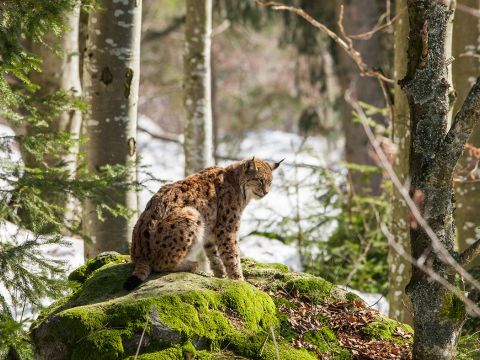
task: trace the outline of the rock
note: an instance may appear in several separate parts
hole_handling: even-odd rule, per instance
[[[362,312],[363,318],[369,318],[373,324],[358,335],[371,342],[379,332],[379,340],[390,346],[409,343],[403,337],[412,337],[408,330],[397,331],[397,323],[381,317],[373,310],[366,312],[364,303],[355,295],[335,287],[323,279],[306,274],[290,272],[286,266],[278,264],[260,264],[248,259],[242,260],[246,281],[235,281],[191,273],[153,274],[133,292],[123,291],[122,284],[132,272],[128,257],[114,253],[108,253],[91,260],[70,275],[76,288],[71,295],[50,305],[32,325],[31,334],[37,358],[46,360],[69,359],[133,359],[138,348],[138,359],[275,359],[278,350],[281,359],[317,359],[320,353],[329,358],[351,359],[350,350],[341,347],[340,330],[336,325],[331,328],[328,322],[328,306],[343,309],[349,313]],[[327,312],[321,316],[315,312],[324,307]],[[392,339],[385,339],[387,328]],[[275,333],[275,343],[270,334]],[[397,332],[401,338],[395,340]],[[309,317],[304,313],[310,311]]]

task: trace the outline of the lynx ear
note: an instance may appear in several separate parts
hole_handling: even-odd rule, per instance
[[[285,159],[283,159],[278,162],[272,163],[274,164],[269,164],[270,167],[272,171],[273,171],[279,167],[280,165]]]
[[[252,159],[247,161],[246,165],[246,169],[247,171],[252,170],[256,172],[257,171],[257,167],[255,163],[255,156],[253,156]]]

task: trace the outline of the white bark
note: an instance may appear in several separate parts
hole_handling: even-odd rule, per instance
[[[480,72],[480,61],[472,55],[478,54],[478,50],[480,45],[480,19],[471,14],[458,10],[455,14],[455,19],[453,31],[453,55],[455,58],[453,65],[453,79],[457,96],[455,104],[455,113],[459,110],[476,78]],[[480,209],[480,183],[467,179],[467,181],[457,183],[455,187],[456,207],[455,219],[456,223],[459,250],[463,251],[477,239],[479,238],[478,230],[478,213]],[[469,156],[468,152],[464,152],[459,168],[467,169],[464,174],[473,168],[476,160]],[[476,147],[480,147],[480,128],[475,128],[468,142]],[[480,9],[480,0],[457,0],[458,4],[465,5],[475,9]],[[479,262],[477,259],[476,266]]]
[[[104,0],[99,2],[99,10],[89,15],[88,28],[88,36],[84,58],[84,71],[83,75],[85,99],[90,106],[83,128],[85,136],[90,139],[84,148],[90,171],[97,171],[102,165],[126,165],[136,160],[136,138],[139,68],[142,0]],[[86,257],[91,258],[100,252],[113,250],[126,254],[133,227],[133,220],[107,215],[104,222],[100,221],[95,212],[96,204],[90,200],[85,203],[84,220],[84,232],[92,238],[93,243],[86,246]],[[137,209],[137,198],[134,190],[120,191],[107,190],[106,195],[120,204],[132,209]],[[135,171],[132,167],[130,179],[135,180]]]
[[[32,51],[42,58],[42,71],[31,75],[32,81],[41,86],[40,93],[45,96],[50,95],[60,90],[64,90],[75,96],[81,96],[81,89],[79,65],[79,33],[80,7],[76,6],[71,13],[66,14],[65,23],[67,30],[59,39],[57,35],[52,32],[45,37],[45,42],[51,45],[58,44],[60,50],[60,54],[56,54],[42,44],[32,44]],[[51,129],[56,132],[60,131],[69,133],[75,139],[79,139],[82,119],[82,114],[79,110],[63,113],[51,123]],[[65,165],[71,176],[75,176],[79,148],[78,145],[73,147],[69,153],[62,157],[62,161]],[[67,222],[72,220],[78,214],[74,214],[74,210],[77,206],[72,198],[67,196],[55,199],[58,205],[66,208],[67,212],[65,216]],[[50,159],[45,159],[52,166],[54,166]]]
[[[410,136],[410,117],[407,97],[398,84],[398,80],[403,79],[406,73],[409,26],[408,14],[405,10],[395,23],[394,34],[394,75],[396,84],[394,90],[394,118],[392,130],[394,143],[397,149],[397,154],[395,158],[394,169],[399,179],[403,184],[407,180],[409,168]],[[411,303],[405,292],[405,288],[411,278],[411,264],[393,249],[389,248],[388,262],[389,266],[389,290],[388,294],[389,308],[389,317],[405,323],[412,324]],[[392,221],[390,225],[390,230],[396,241],[407,253],[411,253],[409,230],[407,218],[407,208],[400,193],[396,189],[392,189]],[[403,10],[407,4],[407,0],[396,0],[396,14]]]
[[[211,63],[210,58],[211,54],[211,14],[212,4],[211,0],[187,0],[184,60],[184,103],[186,115],[184,133],[185,139],[184,143],[185,159],[185,174],[189,175],[213,164],[212,127],[211,88]]]

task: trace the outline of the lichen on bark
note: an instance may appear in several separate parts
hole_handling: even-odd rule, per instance
[[[448,66],[446,46],[454,2],[448,1],[408,0],[410,26],[407,73],[401,84],[409,100],[412,141],[410,156],[410,174],[411,178],[410,193],[416,200],[418,209],[446,251],[454,258],[459,257],[454,248],[455,237],[453,215],[454,208],[452,182],[454,168],[477,119],[476,113],[480,107],[480,80],[473,86],[468,97],[457,114],[451,128],[448,131],[451,89],[449,81]],[[413,305],[414,323],[415,330],[413,356],[419,359],[453,359],[456,355],[456,346],[466,314],[464,306],[459,306],[456,296],[442,285],[432,279],[420,269],[415,267],[407,289]],[[439,255],[439,251],[432,251],[432,239],[417,223],[413,222],[410,229],[413,258],[425,257],[424,263],[439,275],[455,286],[456,282],[455,274]]]

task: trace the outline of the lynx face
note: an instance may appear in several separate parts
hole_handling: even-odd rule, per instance
[[[245,169],[243,181],[243,190],[245,198],[261,199],[269,192],[272,181],[272,173],[280,164],[283,160],[277,163],[272,164],[252,158],[251,160],[247,160],[244,165]]]

